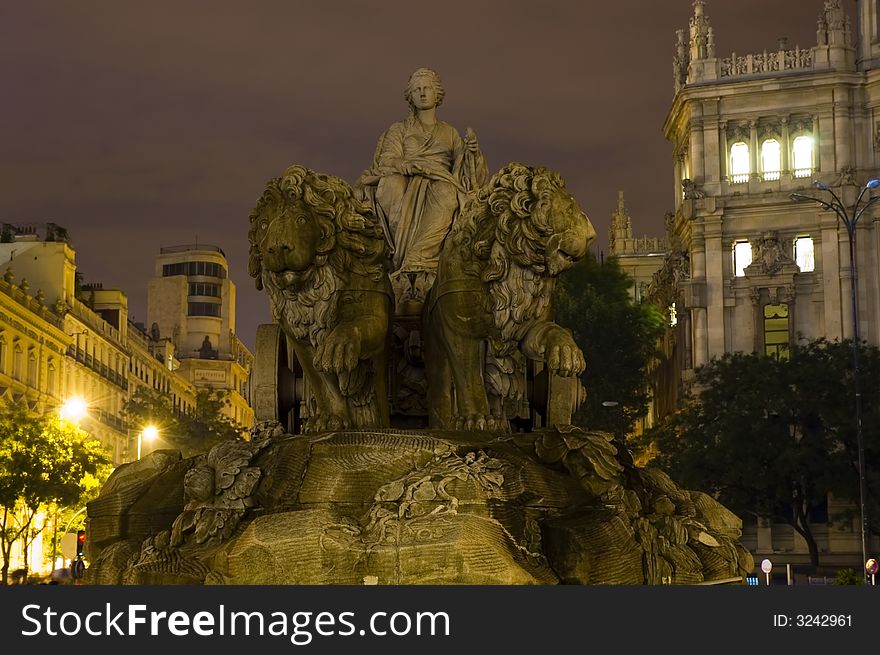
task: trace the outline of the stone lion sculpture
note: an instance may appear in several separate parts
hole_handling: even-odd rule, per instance
[[[346,428],[383,427],[389,425],[386,342],[392,298],[388,274],[387,244],[380,224],[363,203],[354,198],[350,186],[342,179],[297,165],[288,167],[281,177],[271,179],[250,216],[249,243],[249,274],[256,279],[257,289],[266,289],[273,317],[279,323],[303,371],[308,390],[308,418],[304,430],[312,433]]]
[[[425,342],[431,427],[472,430],[496,430],[508,428],[503,409],[503,399],[522,400],[524,357],[543,361],[550,372],[565,377],[579,376],[585,368],[584,356],[568,331],[550,320],[550,303],[556,277],[584,257],[596,231],[573,197],[566,192],[562,176],[544,168],[511,163],[497,173],[469,202],[444,243],[435,282],[425,303]],[[481,353],[482,343],[489,343],[484,363]],[[501,400],[490,407],[490,396]]]

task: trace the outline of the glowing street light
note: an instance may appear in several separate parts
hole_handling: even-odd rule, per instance
[[[76,425],[87,415],[87,403],[80,397],[72,397],[63,403],[60,410],[60,417],[63,421],[67,421]]]
[[[137,448],[137,459],[140,460],[142,451],[142,441],[146,440],[149,442],[154,441],[158,436],[158,429],[152,425],[146,425],[138,435]]]
[[[858,459],[860,522],[862,561],[866,561],[867,553],[868,517],[866,509],[866,475],[862,421],[862,403],[860,381],[859,347],[861,342],[858,314],[858,306],[856,252],[856,228],[859,220],[866,210],[880,201],[880,196],[871,196],[869,192],[880,187],[880,179],[871,179],[862,187],[852,208],[847,208],[839,196],[825,182],[817,181],[813,184],[817,190],[828,193],[832,197],[828,200],[798,193],[791,194],[792,199],[799,202],[814,202],[827,211],[833,211],[846,229],[849,250],[853,359],[853,375],[855,402],[856,436]],[[867,191],[868,199],[862,202]],[[864,579],[867,583],[867,572]]]

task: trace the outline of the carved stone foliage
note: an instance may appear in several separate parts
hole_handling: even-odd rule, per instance
[[[659,307],[665,308],[672,304],[680,293],[681,284],[690,279],[690,260],[688,252],[682,248],[675,240],[664,256],[663,264],[653,275],[646,291],[647,297],[650,301]]]
[[[182,460],[153,454],[127,476],[116,476],[89,507],[90,529],[100,549],[91,554],[85,580],[91,584],[362,584],[366,579],[382,584],[629,584],[694,583],[743,575],[753,568],[751,556],[740,546],[741,524],[737,518],[705,494],[684,490],[659,471],[634,466],[630,452],[610,434],[569,427],[503,435],[486,444],[467,432],[446,433],[348,430],[321,437],[285,435],[279,425],[264,424],[255,429],[252,442],[219,445],[208,456]],[[186,495],[186,506],[174,516],[165,511]]]
[[[734,143],[740,141],[749,142],[750,136],[750,128],[748,123],[739,122],[741,123],[728,122],[727,127],[727,138],[729,143]]]
[[[773,277],[786,268],[796,267],[795,263],[788,253],[788,244],[782,241],[776,231],[768,231],[763,233],[757,241],[753,241],[754,254],[752,262],[745,270],[746,276],[751,276],[757,273]]]
[[[759,141],[762,141],[766,139],[771,139],[780,140],[782,132],[781,129],[781,122],[777,120],[771,120],[767,121],[765,120],[760,123],[758,130]]]
[[[425,342],[431,427],[482,430],[506,429],[504,400],[521,400],[524,357],[543,361],[550,372],[565,377],[578,376],[584,369],[583,355],[568,331],[549,320],[551,299],[556,277],[585,255],[596,230],[572,196],[566,190],[560,175],[544,168],[510,164],[499,171],[466,207],[443,246],[437,277],[425,304]],[[483,382],[481,350],[488,341],[488,387]]]
[[[840,169],[835,180],[830,186],[834,187],[847,186],[858,187],[857,178],[857,170],[852,166],[847,166]]]
[[[795,117],[791,119],[790,126],[790,134],[795,136],[806,133],[807,134],[811,134],[813,130],[813,121],[812,117]]]
[[[681,181],[683,193],[685,199],[700,199],[705,197],[705,192],[691,179],[686,178]]]

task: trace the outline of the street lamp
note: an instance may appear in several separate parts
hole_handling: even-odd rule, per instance
[[[80,397],[72,397],[63,403],[60,409],[60,418],[73,424],[76,425],[87,415],[87,403]]]
[[[138,434],[137,449],[137,459],[141,460],[142,444],[142,440],[151,441],[156,439],[158,435],[158,429],[152,425],[148,425]]]
[[[857,224],[866,210],[880,201],[880,196],[870,196],[866,202],[862,202],[866,193],[880,186],[880,179],[875,178],[868,181],[861,189],[853,206],[848,210],[838,195],[824,182],[816,181],[813,187],[830,195],[832,200],[825,200],[797,193],[790,194],[792,199],[799,202],[809,201],[818,204],[825,210],[833,210],[846,229],[849,253],[852,325],[853,377],[855,391],[856,435],[858,458],[859,492],[862,562],[867,562],[867,537],[868,531],[866,505],[866,472],[862,425],[862,408],[859,359],[860,333],[857,300],[857,270],[855,248]],[[867,584],[867,574],[862,566],[863,572]]]

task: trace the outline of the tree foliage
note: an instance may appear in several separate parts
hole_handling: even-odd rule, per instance
[[[663,331],[663,316],[653,305],[635,303],[630,296],[632,278],[623,271],[614,257],[599,262],[591,253],[583,260],[560,277],[554,299],[556,321],[571,330],[576,341],[583,351],[587,365],[581,380],[587,391],[587,398],[574,417],[574,423],[593,429],[607,430],[622,437],[631,432],[637,419],[647,414],[649,395],[645,379],[646,366],[656,351],[656,344]],[[618,404],[605,407],[602,402]]]
[[[809,513],[825,504],[828,494],[857,502],[859,481],[851,341],[833,342],[822,339],[793,347],[787,360],[753,354],[727,354],[696,370],[694,391],[681,410],[643,437],[643,446],[650,441],[659,453],[655,462],[686,486],[711,493],[738,514],[753,513],[785,521],[804,537],[810,550],[812,564],[818,565],[818,549],[810,528]],[[869,513],[877,526],[878,464],[880,457],[880,349],[862,345],[860,375],[863,398],[863,432],[869,483]]]
[[[0,548],[3,558],[2,583],[6,584],[12,546],[16,540],[24,539],[25,545],[33,538],[32,531],[34,517],[42,505],[71,506],[77,504],[95,481],[108,472],[110,459],[100,442],[75,426],[59,420],[57,416],[38,414],[19,404],[0,405],[0,509],[2,516],[0,523]]]
[[[148,425],[154,425],[158,430],[163,446],[180,450],[184,457],[207,452],[215,445],[225,440],[242,438],[242,430],[240,426],[221,412],[229,402],[226,392],[222,390],[201,389],[197,391],[195,404],[190,411],[184,412],[174,408],[168,395],[153,389],[141,386],[124,405],[123,414],[129,422],[133,430],[141,430]]]

